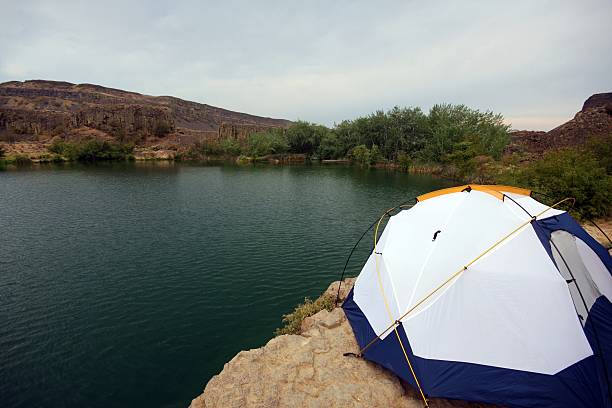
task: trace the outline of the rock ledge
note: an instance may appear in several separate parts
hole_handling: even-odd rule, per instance
[[[418,394],[409,387],[402,384],[396,376],[372,363],[359,358],[342,356],[347,352],[357,353],[359,350],[350,326],[341,307],[330,312],[324,310],[303,321],[300,335],[282,335],[272,339],[264,347],[240,352],[215,376],[208,382],[203,393],[192,401],[190,408],[287,407],[387,407],[419,408],[424,406]],[[482,407],[485,405],[438,399],[434,399],[430,401],[430,407]],[[355,279],[348,279],[342,285],[341,298],[345,298]],[[337,294],[338,282],[333,282],[324,294]]]

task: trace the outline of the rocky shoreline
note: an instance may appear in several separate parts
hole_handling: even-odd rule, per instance
[[[202,394],[192,401],[190,408],[305,407],[386,407],[419,408],[424,405],[418,393],[398,379],[394,374],[366,360],[342,355],[348,352],[357,353],[359,349],[350,326],[341,307],[336,307],[331,311],[323,310],[303,320],[299,335],[283,335],[273,338],[263,347],[238,353],[231,361],[225,364],[222,371],[210,379]],[[440,399],[430,399],[430,407],[448,408],[453,407],[492,407],[487,405]],[[354,284],[355,278],[348,278],[342,283],[341,300],[345,298]],[[332,283],[322,296],[336,296],[339,282]]]

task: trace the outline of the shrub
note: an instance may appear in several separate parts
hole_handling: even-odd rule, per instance
[[[398,165],[401,170],[406,171],[410,168],[411,163],[411,159],[410,156],[403,151],[399,151],[401,152],[398,152],[396,160]]]
[[[120,144],[104,140],[92,139],[87,139],[80,141],[71,141],[55,140],[48,149],[51,152],[60,155],[68,160],[86,161],[105,160],[113,160],[124,159],[131,155],[133,148],[133,144]]]
[[[338,138],[336,133],[332,131],[328,131],[321,140],[317,152],[319,159],[336,159],[340,157],[345,153],[340,145]]]
[[[220,143],[218,141],[214,140],[206,140],[202,142],[200,150],[201,150],[203,154],[207,155],[216,156],[223,154],[223,150]]]
[[[303,303],[296,306],[293,312],[290,313],[283,316],[282,320],[284,323],[283,327],[276,329],[275,335],[292,334],[299,334],[300,332],[301,325],[304,319],[313,315],[324,309],[330,311],[335,307],[335,297],[327,295],[321,297],[314,301],[310,300],[309,298],[305,298]]]
[[[4,158],[6,153],[6,151],[4,147],[5,146],[0,145],[0,159]]]
[[[322,140],[325,138],[330,131],[324,126],[302,121],[297,121],[286,130],[286,138],[289,151],[295,153],[302,153],[309,156],[318,151]]]
[[[379,148],[375,143],[370,150],[369,155],[369,164],[372,165],[382,161],[382,155]]]
[[[6,163],[8,164],[25,165],[30,164],[33,162],[32,161],[29,156],[28,156],[24,154],[18,154],[14,156],[8,156],[6,159]]]
[[[250,156],[259,157],[271,154],[279,154],[286,153],[288,149],[287,141],[282,133],[282,130],[271,129],[266,131],[252,134],[249,136],[248,147],[248,152]]]
[[[349,152],[349,159],[354,162],[358,163],[362,165],[369,165],[370,161],[370,150],[366,146],[362,144],[355,147]]]
[[[600,138],[594,137],[588,140],[585,146],[586,150],[588,150],[606,170],[606,174],[612,174],[612,134],[610,134],[606,137]],[[608,105],[612,107],[612,104]]]
[[[221,150],[227,155],[233,156],[237,156],[240,155],[241,151],[241,147],[239,143],[234,139],[232,139],[226,138],[228,139],[223,139],[221,143]]]
[[[500,181],[528,187],[549,197],[546,201],[551,204],[567,197],[572,197],[576,199],[574,208],[580,217],[593,218],[610,215],[612,207],[612,177],[593,153],[585,149],[576,150],[570,149],[547,152],[541,159],[517,170],[512,174],[506,174],[499,177]]]

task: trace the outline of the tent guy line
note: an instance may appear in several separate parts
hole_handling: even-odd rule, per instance
[[[568,197],[554,204],[525,222],[491,246],[486,250],[452,275],[437,287],[421,299],[390,325],[379,335],[364,347],[360,351],[358,355],[362,356],[365,351],[382,337],[386,333],[391,329],[398,326],[405,317],[436,293],[439,290],[465,271],[473,264],[489,252],[516,233],[549,210],[555,208],[561,204],[569,200],[574,200],[574,198],[570,198]],[[381,222],[384,216],[379,220],[378,224]],[[376,226],[376,235],[378,230],[378,225]]]

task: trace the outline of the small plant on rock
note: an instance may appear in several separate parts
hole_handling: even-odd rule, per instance
[[[334,307],[334,302],[335,300],[333,296],[325,295],[313,301],[309,298],[305,298],[303,303],[296,306],[293,312],[283,315],[283,320],[284,326],[275,330],[275,335],[292,334],[299,334],[302,323],[305,318],[312,316],[322,310],[332,311]]]

